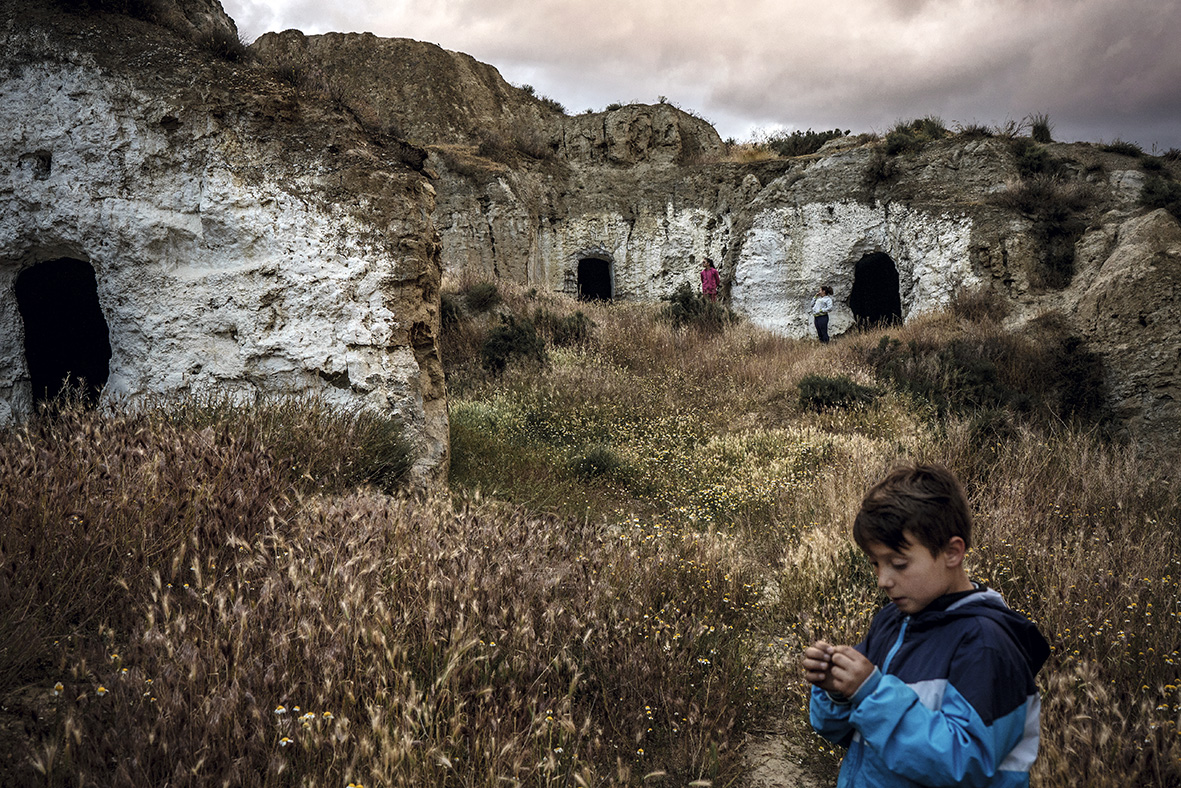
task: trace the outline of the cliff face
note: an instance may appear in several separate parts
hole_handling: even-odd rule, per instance
[[[471,269],[568,293],[654,301],[684,282],[695,286],[705,256],[717,262],[730,305],[759,324],[795,338],[811,336],[810,295],[824,282],[837,291],[830,329],[839,335],[860,320],[903,319],[944,306],[960,288],[992,288],[1010,303],[1014,327],[1045,314],[1061,315],[1108,365],[1111,404],[1133,432],[1176,446],[1181,432],[1181,345],[1172,297],[1177,277],[1176,220],[1165,212],[1146,217],[1138,201],[1146,177],[1178,177],[1176,162],[1146,175],[1136,159],[1086,144],[1025,145],[1030,140],[949,137],[893,155],[881,140],[839,139],[812,156],[747,163],[727,162],[721,141],[708,123],[668,105],[617,107],[605,112],[566,116],[545,101],[507,84],[494,69],[430,45],[368,36],[306,36],[290,31],[262,39],[254,46],[271,65],[296,62],[319,69],[358,89],[353,101],[425,148],[438,196],[434,215],[446,270]]]
[[[440,269],[466,269],[586,296],[655,300],[684,282],[695,286],[705,256],[719,264],[727,302],[754,321],[789,336],[811,336],[810,296],[824,282],[837,291],[830,330],[839,335],[860,320],[901,319],[944,306],[960,288],[990,287],[1011,303],[1013,325],[1047,314],[1061,315],[1107,363],[1112,404],[1132,431],[1176,445],[1181,429],[1181,343],[1173,298],[1177,275],[1177,220],[1139,207],[1147,177],[1177,178],[1178,163],[1159,162],[1147,173],[1136,159],[1084,144],[1018,145],[1019,139],[949,137],[897,154],[879,140],[835,140],[815,155],[744,163],[726,160],[725,147],[710,124],[667,104],[626,106],[571,117],[529,91],[508,85],[493,67],[429,44],[363,35],[267,34],[252,46],[260,63],[229,65],[192,46],[192,37],[234,30],[213,0],[176,6],[160,0],[157,24],[104,15],[61,16],[32,3],[6,6],[3,29],[7,65],[0,88],[0,127],[5,129],[0,208],[0,418],[28,411],[33,391],[15,289],[23,273],[48,260],[71,259],[89,266],[110,337],[108,395],[217,388],[247,395],[262,391],[318,391],[333,400],[395,410],[421,435],[422,474],[446,466],[446,415],[435,337]]]
[[[418,450],[415,473],[422,484],[446,475],[448,438],[443,378],[435,340],[438,329],[439,244],[431,220],[435,194],[408,145],[383,145],[344,113],[301,97],[259,69],[219,59],[195,44],[179,22],[168,26],[109,14],[64,15],[50,4],[6,5],[0,24],[6,66],[0,77],[0,325],[0,420],[18,418],[32,408],[44,331],[60,330],[107,335],[110,351],[103,397],[214,391],[238,395],[316,393],[342,406],[366,406],[402,417]],[[98,322],[80,324],[64,296],[80,287],[69,271],[88,276]],[[218,20],[215,2],[202,14],[198,3],[184,6],[200,25]]]

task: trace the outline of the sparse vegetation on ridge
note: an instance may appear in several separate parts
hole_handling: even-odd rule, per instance
[[[1053,125],[1050,121],[1048,114],[1044,113],[1037,113],[1029,117],[1030,130],[1031,138],[1038,143],[1046,144],[1052,142],[1052,133]]]
[[[1151,209],[1163,208],[1170,212],[1173,216],[1181,220],[1181,184],[1174,180],[1158,175],[1152,175],[1146,180],[1141,193],[1141,204],[1145,207]]]
[[[1144,151],[1138,144],[1117,138],[1113,142],[1100,145],[1102,151],[1137,158],[1144,156]]]

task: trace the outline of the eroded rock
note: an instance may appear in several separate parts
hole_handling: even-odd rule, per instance
[[[0,353],[0,419],[9,421],[31,411],[34,394],[27,357],[30,340],[16,304],[14,284],[23,271],[63,258],[91,267],[112,353],[103,396],[110,399],[157,393],[216,392],[240,395],[315,393],[340,406],[367,406],[403,418],[417,448],[416,478],[424,484],[446,473],[448,446],[445,395],[437,348],[439,247],[433,226],[434,190],[401,147],[380,145],[345,113],[306,100],[261,70],[218,60],[183,36],[155,24],[111,15],[60,15],[30,3],[26,9],[7,6],[1,27],[7,67],[0,75]],[[52,288],[39,295],[52,303]]]

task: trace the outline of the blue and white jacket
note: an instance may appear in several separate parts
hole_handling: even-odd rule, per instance
[[[1029,770],[1038,752],[1040,701],[1034,678],[1049,654],[1049,645],[1029,620],[1008,608],[999,593],[979,585],[975,590],[942,596],[916,615],[905,616],[891,602],[876,615],[864,641],[856,647],[877,667],[851,699],[836,698],[813,686],[810,707],[811,724],[827,740],[850,747],[841,767],[837,788],[860,786],[1029,786]]]

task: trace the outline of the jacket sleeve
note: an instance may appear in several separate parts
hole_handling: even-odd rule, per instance
[[[818,687],[812,686],[809,707],[810,722],[815,731],[829,741],[847,747],[855,730],[850,720],[852,705],[848,702],[837,702],[826,692]]]
[[[924,681],[912,686],[891,675],[874,674],[854,695],[848,722],[860,732],[866,746],[876,753],[889,770],[924,786],[990,786],[1001,762],[1023,736],[1026,719],[1022,706],[987,723],[959,687],[998,687],[1014,680],[1014,666],[1007,664],[1007,655],[988,647],[970,649],[970,654],[959,653],[948,680]]]

